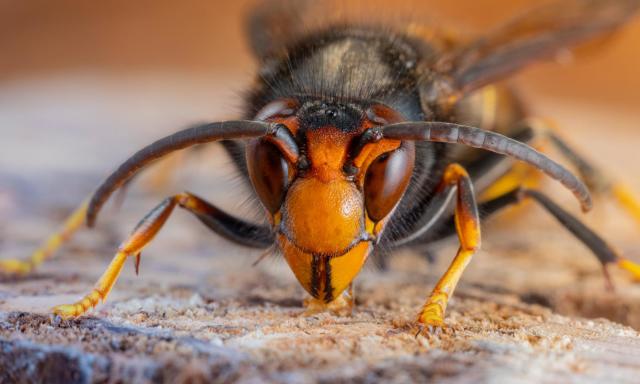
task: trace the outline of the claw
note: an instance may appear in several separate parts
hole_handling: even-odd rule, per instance
[[[435,326],[429,325],[427,329],[431,335],[438,336],[443,332],[443,326]]]
[[[423,309],[416,322],[419,330],[415,337],[421,334],[425,334],[425,329],[427,330],[427,334],[434,336],[439,336],[442,332],[442,330],[445,326],[443,318],[444,314],[444,310],[440,303],[437,301],[428,303]]]
[[[441,335],[444,331],[445,326],[443,323],[437,324],[425,324],[418,320],[417,324],[416,322],[417,331],[415,334],[415,338],[421,335],[426,337],[430,336],[434,336],[436,337]]]
[[[97,289],[94,289],[80,300],[73,304],[69,304],[59,305],[53,308],[52,307],[52,312],[57,315],[64,319],[76,318],[86,313],[90,309],[96,307],[97,304],[107,296],[103,294]]]
[[[75,304],[68,304],[64,305],[60,305],[53,307],[51,311],[56,315],[60,317],[65,320],[77,317],[82,313],[81,309],[83,308],[78,308],[79,305]]]

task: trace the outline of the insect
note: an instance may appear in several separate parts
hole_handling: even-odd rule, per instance
[[[339,310],[353,306],[352,283],[366,261],[377,249],[419,246],[456,234],[461,245],[450,266],[431,292],[416,319],[421,330],[443,327],[447,304],[464,270],[481,245],[480,212],[487,216],[526,199],[538,203],[591,250],[604,267],[615,264],[640,278],[640,266],[618,255],[602,238],[532,185],[537,179],[522,169],[539,171],[553,178],[573,193],[585,212],[592,208],[590,190],[616,198],[631,214],[639,216],[638,204],[627,189],[581,157],[540,120],[532,119],[510,87],[496,83],[535,61],[548,58],[588,40],[608,34],[626,22],[640,6],[637,0],[567,0],[537,8],[472,41],[459,42],[421,25],[397,30],[375,26],[338,25],[303,33],[297,18],[309,2],[264,3],[251,16],[249,26],[250,42],[260,64],[259,75],[248,98],[244,120],[209,123],[185,129],[146,146],[123,163],[67,221],[62,231],[56,234],[27,261],[5,260],[0,266],[7,273],[27,273],[48,258],[83,223],[93,226],[104,202],[147,165],[171,153],[200,143],[221,142],[250,184],[269,217],[269,227],[240,219],[188,192],[166,198],[145,217],[123,243],[92,291],[76,303],[54,307],[53,312],[65,318],[80,316],[107,298],[127,258],[135,257],[137,270],[141,252],[178,206],[190,212],[214,232],[240,245],[257,248],[278,247],[300,284],[310,294],[309,308]],[[533,146],[543,142],[555,146],[577,170],[580,178]]]

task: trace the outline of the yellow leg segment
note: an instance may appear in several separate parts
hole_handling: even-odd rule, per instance
[[[479,216],[472,185],[466,170],[458,164],[452,164],[446,170],[443,179],[443,186],[457,185],[457,199],[455,211],[455,223],[460,243],[459,251],[449,267],[437,284],[421,310],[417,322],[421,329],[425,327],[444,327],[444,315],[447,305],[464,270],[481,245],[481,238]]]
[[[63,244],[69,240],[73,233],[75,233],[84,222],[88,204],[88,200],[82,203],[66,220],[61,230],[48,238],[39,248],[35,250],[29,258],[25,260],[14,259],[0,260],[0,274],[15,276],[22,276],[32,272],[43,263],[54,255],[55,251],[60,248]]]
[[[487,201],[492,200],[507,193],[512,190],[519,187],[524,187],[533,189],[539,185],[542,179],[541,173],[533,167],[524,163],[516,163],[507,173],[502,176],[482,192],[479,201]]]
[[[561,138],[555,133],[556,129],[554,122],[546,120],[535,120],[533,124],[538,124],[541,130],[546,131],[546,138],[549,143],[554,145],[578,170],[585,181],[593,192],[606,196],[616,202],[618,206],[640,225],[640,200],[631,188],[625,184],[609,177],[609,173],[603,171],[576,152],[565,140]],[[640,281],[640,265],[620,256],[617,264],[619,268],[628,271],[636,280]]]
[[[636,281],[640,282],[640,265],[627,259],[620,257],[618,261],[617,262],[618,267],[630,273],[635,281]]]
[[[556,124],[550,119],[531,118],[527,123],[536,133],[535,148],[543,152],[549,147],[554,147],[576,168],[582,178],[593,192],[607,197],[616,202],[620,208],[636,221],[640,226],[640,201],[630,187],[623,183],[611,179],[608,175],[578,153],[563,139],[556,133],[558,129]],[[494,199],[518,187],[533,189],[539,184],[540,174],[534,168],[522,163],[516,163],[511,170],[499,179],[482,193],[480,200],[485,201]],[[620,256],[617,266],[631,274],[635,280],[640,281],[640,265]]]
[[[558,136],[556,124],[547,119],[530,119],[531,126],[540,131],[548,143],[552,145],[562,153],[568,161],[572,163],[577,169],[583,179],[594,193],[601,194],[613,199],[620,207],[640,225],[640,199],[637,198],[637,194],[627,185],[610,177],[608,172],[603,171],[579,154],[562,138]]]
[[[618,182],[613,184],[610,188],[610,192],[614,198],[621,208],[625,211],[640,225],[640,200],[636,196],[634,192],[627,185]]]
[[[640,203],[633,192],[627,185],[620,183],[616,183],[610,186],[609,191],[610,194],[622,209],[622,210],[626,212],[640,225]],[[618,267],[630,273],[635,281],[640,282],[640,265],[627,259],[620,257],[617,263]]]
[[[516,188],[523,187],[531,189],[537,188],[541,183],[543,175],[534,167],[522,162],[515,162],[509,171],[500,177],[480,194],[479,201],[485,201],[492,200],[509,192]],[[545,152],[548,145],[544,140],[541,140],[536,137],[531,145],[538,151]],[[534,131],[538,131],[540,124],[537,119],[528,123]]]
[[[52,311],[63,318],[70,318],[79,316],[98,305],[99,302],[105,300],[120,273],[128,255],[122,252],[118,252],[107,269],[96,284],[92,291],[74,304],[62,305],[54,307]]]
[[[133,232],[121,246],[107,269],[95,285],[92,291],[75,303],[56,306],[51,310],[56,314],[64,318],[68,318],[80,316],[96,306],[100,301],[104,301],[115,283],[121,271],[126,260],[130,256],[135,256],[139,262],[140,254],[146,245],[152,240],[162,227],[176,206],[179,205],[193,212],[197,212],[204,205],[200,199],[188,193],[182,193],[166,199],[156,207],[138,224]],[[136,261],[136,272],[138,263]]]

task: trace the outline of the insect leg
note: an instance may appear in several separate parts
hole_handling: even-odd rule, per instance
[[[88,204],[88,200],[82,203],[78,208],[71,213],[65,221],[61,229],[52,235],[34,251],[28,259],[24,260],[14,259],[0,260],[0,274],[18,276],[22,276],[30,273],[54,255],[55,251],[60,248],[63,244],[69,240],[73,233],[75,233],[84,222]]]
[[[98,213],[111,194],[132,179],[142,168],[159,159],[173,152],[200,144],[223,140],[242,139],[268,136],[275,140],[284,140],[291,144],[291,134],[285,126],[259,121],[247,121],[239,120],[218,122],[196,125],[160,139],[137,152],[125,162],[101,184],[89,201],[76,210],[66,222],[62,230],[53,236],[26,261],[14,260],[0,261],[0,273],[6,273],[12,275],[28,273],[52,255],[55,250],[60,247],[82,223],[86,222],[89,227],[93,227]]]
[[[418,320],[419,326],[440,327],[444,325],[444,314],[449,299],[452,295],[461,275],[473,256],[480,247],[481,240],[479,215],[471,180],[466,170],[458,164],[450,164],[444,174],[442,183],[443,187],[450,186],[457,186],[457,198],[455,212],[455,223],[460,243],[460,247],[451,265],[436,285],[421,311]]]
[[[194,212],[201,221],[208,227],[221,236],[240,245],[256,248],[265,248],[271,245],[274,240],[270,230],[266,227],[251,224],[230,215],[205,201],[200,200],[200,212]],[[86,214],[88,201],[85,201],[74,211],[68,217],[60,230],[52,235],[25,260],[15,259],[0,260],[0,275],[23,276],[33,272],[37,268],[49,259],[53,257],[58,249],[70,240],[71,236],[83,225]]]
[[[615,264],[633,274],[636,279],[640,279],[640,266],[618,255],[609,244],[592,230],[571,214],[552,201],[549,197],[538,191],[526,189],[520,189],[520,199],[526,198],[530,198],[534,200],[548,212],[578,239],[594,253],[604,268],[611,264]]]
[[[553,122],[546,120],[534,120],[533,124],[537,126],[537,130],[541,131],[545,139],[566,158],[569,162],[575,166],[579,173],[591,190],[595,193],[607,196],[611,198],[640,225],[640,201],[626,184],[618,180],[614,180],[606,175],[609,174],[603,171],[580,154],[565,140],[557,134]]]
[[[59,305],[52,309],[54,313],[64,318],[77,317],[94,307],[101,301],[105,300],[117,279],[127,258],[131,256],[136,256],[136,273],[138,268],[140,255],[144,247],[154,238],[171,214],[175,207],[179,206],[193,213],[207,226],[224,237],[254,247],[259,247],[273,240],[270,230],[241,221],[226,214],[200,198],[189,193],[184,192],[166,199],[157,206],[141,220],[127,240],[122,243],[112,261],[98,281],[91,292],[75,303],[66,305]]]
[[[527,164],[520,162],[514,162],[513,160],[492,153],[484,154],[484,158],[469,165],[467,168],[474,181],[474,185],[479,193],[478,201],[488,201],[503,195],[516,188],[520,187],[535,188],[539,186],[542,180],[542,175],[533,167]],[[534,148],[544,153],[545,145],[538,139],[537,132],[527,122],[517,134],[513,135],[514,139],[529,144]]]
[[[512,206],[526,199],[530,199],[537,203],[553,216],[582,243],[589,248],[598,259],[603,266],[607,280],[606,267],[612,264],[614,264],[632,274],[635,279],[640,280],[640,265],[637,264],[621,256],[600,236],[574,216],[552,201],[549,197],[538,191],[519,187],[491,200],[479,204],[479,210],[483,220],[507,207]],[[438,235],[442,237],[453,235],[453,231],[449,232],[442,232]],[[446,228],[453,227],[451,222]],[[419,245],[421,241],[414,244]]]
[[[543,152],[553,146],[577,171],[581,178],[593,193],[610,197],[640,225],[640,201],[629,186],[622,182],[614,180],[598,167],[579,153],[575,149],[556,133],[557,129],[554,123],[548,119],[533,118],[526,120],[525,124],[532,133],[532,137],[526,140],[517,136],[518,141],[533,141],[533,146]],[[532,167],[521,163],[515,163],[509,171],[482,191],[480,200],[483,201],[492,199],[502,195],[517,187],[534,188],[538,186],[541,179]],[[490,160],[496,156],[489,155],[487,161],[479,161],[477,169],[468,168],[471,175],[480,174],[494,166]]]

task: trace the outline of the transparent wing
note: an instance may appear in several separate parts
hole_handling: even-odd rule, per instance
[[[535,8],[515,18],[481,38],[467,45],[445,58],[440,64],[440,69],[452,77],[454,90],[468,92],[501,79],[521,69],[528,64],[534,61],[551,58],[563,50],[573,48],[582,43],[605,35],[614,31],[630,19],[640,7],[640,0],[560,0]]]
[[[303,21],[305,15],[314,4],[313,0],[264,0],[259,2],[257,6],[248,15],[245,28],[248,35],[251,47],[255,55],[262,60],[270,56],[277,54],[294,38],[304,31],[304,25]]]

